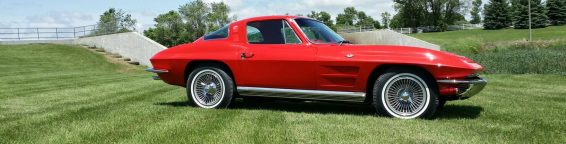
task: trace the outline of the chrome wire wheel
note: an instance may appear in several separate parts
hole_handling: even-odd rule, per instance
[[[386,82],[382,91],[382,101],[384,106],[388,113],[396,117],[404,119],[411,119],[419,116],[425,112],[430,100],[430,94],[429,89],[427,85],[424,80],[417,76],[413,74],[407,73],[401,73],[392,77]]]
[[[225,85],[223,80],[219,73],[215,71],[209,69],[205,69],[197,73],[191,83],[191,93],[193,101],[200,107],[207,108],[214,108],[219,105],[224,97],[225,89]]]

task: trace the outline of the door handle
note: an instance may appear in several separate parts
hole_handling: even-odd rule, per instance
[[[250,52],[243,52],[245,53],[241,53],[241,59],[243,59],[250,58],[254,56],[254,54]]]

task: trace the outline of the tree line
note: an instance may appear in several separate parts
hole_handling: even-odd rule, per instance
[[[529,0],[490,0],[489,3],[484,6],[484,29],[488,29],[491,30],[507,28],[512,26],[516,29],[524,29],[529,28]],[[544,3],[540,0],[530,0],[531,10],[531,24],[532,28],[543,28],[549,25],[562,25],[566,24],[566,0],[547,0]]]
[[[168,47],[180,44],[189,43],[199,38],[207,33],[215,30],[231,22],[237,20],[235,16],[229,17],[230,7],[222,2],[218,2],[206,3],[201,0],[197,0],[178,7],[178,11],[170,11],[164,14],[158,15],[154,20],[156,23],[153,28],[144,31],[144,35],[157,42]],[[332,16],[327,12],[323,11],[317,12],[313,11],[305,16],[321,21],[336,31],[337,27],[357,26],[361,26],[378,29],[382,27],[379,21],[368,15],[363,11],[356,10],[354,7],[348,7],[344,9],[343,13],[338,14],[335,23],[332,19]]]
[[[517,29],[529,28],[528,16],[528,0],[489,0],[488,4],[483,4],[481,0],[393,0],[396,14],[385,12],[380,14],[381,19],[376,19],[362,11],[351,7],[347,7],[333,19],[329,12],[321,11],[312,11],[305,16],[321,21],[335,30],[345,27],[386,28],[411,28],[415,31],[418,27],[426,32],[446,31],[449,25],[472,24],[483,24],[484,28],[490,30],[507,28],[512,26]],[[205,3],[201,0],[196,0],[180,6],[177,10],[173,10],[159,15],[153,20],[157,23],[151,28],[144,31],[144,35],[168,47],[194,41],[207,33],[215,30],[237,19],[235,16],[229,16],[231,8],[222,2]],[[530,0],[531,4],[532,28],[541,28],[551,25],[566,25],[566,0]],[[111,8],[100,16],[97,29],[93,34],[102,34],[122,32],[135,30],[136,20],[122,10]],[[467,14],[471,15],[469,22],[465,18]]]
[[[448,25],[455,25],[468,23],[475,24],[483,23],[484,28],[489,30],[507,28],[512,26],[517,29],[524,29],[529,27],[529,0],[490,0],[487,4],[483,5],[481,0],[394,0],[395,4],[394,7],[397,13],[391,20],[390,26],[396,28],[404,27],[417,28],[424,28],[430,31],[446,31]],[[542,28],[551,25],[564,25],[566,22],[566,0],[547,0],[544,2],[541,0],[530,0],[531,6],[531,26],[534,28]],[[471,21],[466,21],[465,15],[469,13],[471,17]]]

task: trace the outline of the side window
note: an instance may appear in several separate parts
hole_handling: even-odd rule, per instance
[[[297,36],[294,32],[289,26],[286,21],[282,20],[267,20],[264,21],[251,22],[247,24],[247,37],[248,43],[253,44],[294,44],[301,43]]]
[[[229,25],[227,25],[219,29],[218,30],[205,35],[204,38],[204,40],[221,39],[227,38],[229,34],[227,33],[229,33],[228,28],[229,30]]]
[[[260,33],[259,29],[256,28],[251,26],[247,26],[247,39],[249,43],[260,43],[264,41],[263,38],[262,34]]]
[[[299,38],[298,38],[296,34],[286,21],[283,21],[284,24],[282,29],[286,45],[287,44],[300,44],[301,42]]]
[[[315,28],[309,27],[301,27],[301,29],[310,40],[320,41],[325,42],[329,42],[326,40],[317,33],[317,30],[313,29]]]

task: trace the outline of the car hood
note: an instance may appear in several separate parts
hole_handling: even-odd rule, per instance
[[[468,69],[472,69],[476,71],[480,71],[483,70],[483,67],[475,62],[463,56],[461,56],[448,52],[417,47],[405,46],[374,45],[342,45],[350,52],[360,59],[365,60],[381,61],[407,63],[415,63],[429,65],[445,66],[463,68]]]

